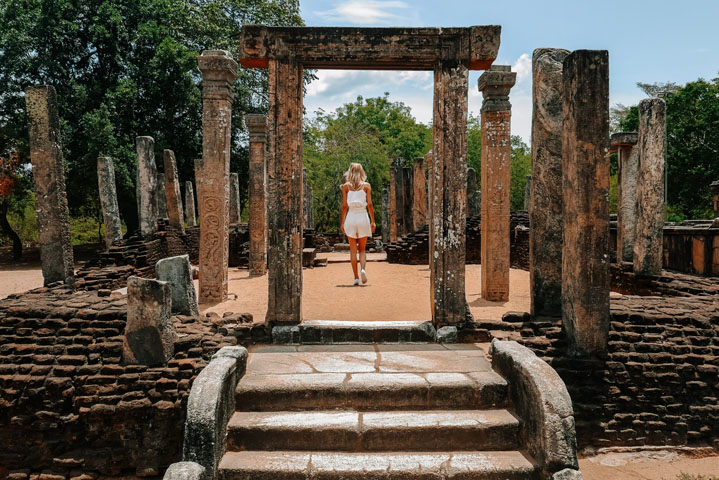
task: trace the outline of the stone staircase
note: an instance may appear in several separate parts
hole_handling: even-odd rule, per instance
[[[256,479],[348,479],[371,478],[394,479],[538,479],[538,467],[522,447],[519,437],[520,423],[509,402],[507,382],[493,370],[481,345],[410,345],[368,344],[363,345],[267,346],[251,348],[246,373],[236,388],[236,410],[229,421],[225,454],[219,465],[218,477],[227,480]]]

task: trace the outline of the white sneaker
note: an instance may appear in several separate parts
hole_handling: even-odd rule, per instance
[[[360,273],[361,275],[362,283],[365,284],[367,283],[367,277],[366,273],[364,269],[362,269]]]
[[[353,284],[353,286],[355,286],[359,285],[359,279],[355,278]]]

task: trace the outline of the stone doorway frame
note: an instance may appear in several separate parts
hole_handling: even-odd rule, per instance
[[[425,70],[434,71],[433,147],[429,171],[430,219],[430,282],[433,322],[437,327],[464,323],[467,311],[465,288],[466,161],[467,150],[466,133],[469,70],[488,70],[496,58],[500,43],[501,26],[477,26],[462,28],[365,28],[343,27],[275,27],[247,25],[242,28],[239,40],[239,63],[246,68],[267,68],[269,72],[269,136],[267,161],[269,242],[268,247],[268,306],[266,321],[267,325],[296,325],[302,322],[302,198],[303,192],[302,131],[303,69]]]

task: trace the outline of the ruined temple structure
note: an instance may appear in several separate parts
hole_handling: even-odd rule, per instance
[[[709,221],[661,224],[663,194],[649,187],[662,180],[664,104],[651,98],[640,106],[640,131],[608,136],[608,51],[540,48],[533,53],[532,177],[528,189],[529,211],[509,212],[510,94],[516,75],[506,66],[493,65],[499,46],[500,27],[440,28],[352,28],[247,26],[239,34],[239,61],[245,68],[268,68],[270,113],[244,116],[250,136],[248,224],[231,223],[230,138],[232,87],[239,65],[226,50],[207,50],[199,58],[203,95],[203,156],[195,162],[195,184],[185,183],[185,227],[174,155],[163,151],[167,219],[160,218],[153,138],[137,137],[139,231],[119,239],[111,159],[98,158],[98,184],[108,232],[107,249],[72,275],[56,101],[52,88],[30,89],[27,96],[31,152],[37,191],[53,201],[37,200],[45,286],[0,300],[0,477],[12,480],[88,480],[106,478],[196,480],[269,478],[452,478],[578,480],[577,448],[658,446],[719,447],[716,407],[719,354],[719,229]],[[389,261],[424,264],[432,301],[430,318],[367,322],[308,319],[302,316],[302,266],[311,199],[302,165],[302,89],[304,68],[408,69],[434,71],[433,150],[410,165],[393,164],[391,184],[382,191],[383,233],[395,239],[387,248]],[[464,265],[468,263],[482,263],[482,284],[467,286],[482,304],[507,300],[509,267],[530,270],[530,312],[507,312],[500,318],[472,318],[467,305]],[[251,314],[221,311],[228,289],[228,270],[242,253],[253,276],[268,273],[267,321],[254,321]],[[477,87],[482,91],[482,199],[477,198],[476,175],[466,165],[468,70],[484,70]],[[620,212],[615,222],[609,218],[609,148],[620,154]],[[196,188],[201,224],[193,226]],[[193,264],[199,264],[199,292],[195,292]]]

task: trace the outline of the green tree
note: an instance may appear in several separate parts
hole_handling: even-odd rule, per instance
[[[511,210],[524,210],[524,198],[527,181],[527,175],[531,175],[531,150],[523,141],[520,136],[511,136],[511,149],[510,172],[511,181],[510,184],[510,202]]]

